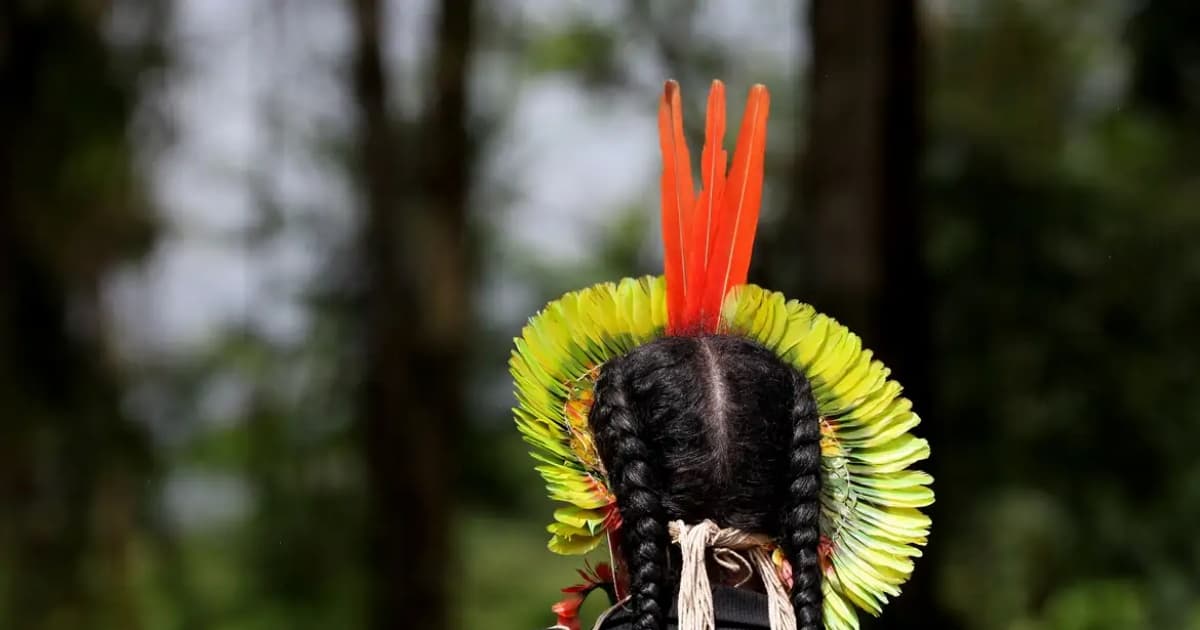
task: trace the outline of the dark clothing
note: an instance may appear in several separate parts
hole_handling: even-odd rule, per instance
[[[721,586],[716,586],[713,593],[714,613],[717,630],[769,630],[768,603],[766,595],[748,590]],[[601,630],[630,630],[632,626],[632,612],[623,606],[612,613],[601,626]],[[676,630],[676,606],[672,602],[667,625],[668,630]]]

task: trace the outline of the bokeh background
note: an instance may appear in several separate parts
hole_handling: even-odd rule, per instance
[[[692,138],[698,143],[708,81],[725,79],[734,121],[750,84],[768,83],[773,96],[765,204],[752,280],[817,305],[860,333],[917,401],[937,491],[932,538],[912,582],[872,628],[959,628],[977,630],[1200,629],[1200,75],[1200,4],[1190,0],[789,0],[684,2],[508,0],[6,0],[0,13],[0,629],[178,630],[540,628],[579,562],[544,551],[549,504],[511,423],[507,352],[525,317],[567,289],[658,270],[656,98],[666,77],[682,81]]]

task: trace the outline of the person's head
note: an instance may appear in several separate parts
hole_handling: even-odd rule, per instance
[[[628,568],[636,629],[661,630],[664,626],[670,587],[679,568],[668,569],[668,521],[678,519],[691,524],[710,518],[720,526],[769,535],[781,544],[793,568],[792,599],[799,629],[820,628],[821,597],[817,547],[819,541],[820,437],[817,408],[807,379],[768,350],[749,340],[729,335],[665,337],[604,364],[595,388],[595,403],[588,418],[622,518],[621,549]]]

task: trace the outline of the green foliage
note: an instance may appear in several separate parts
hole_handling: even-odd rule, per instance
[[[615,72],[613,56],[618,34],[593,23],[581,21],[563,29],[554,31],[533,39],[525,62],[532,73],[559,72],[570,72],[593,84],[598,84],[611,80]]]
[[[929,268],[937,287],[935,367],[946,440],[935,444],[940,460],[939,494],[941,511],[935,523],[941,601],[969,628],[1047,628],[1186,627],[1199,600],[1198,546],[1190,536],[1197,508],[1194,444],[1200,397],[1188,383],[1197,366],[1200,267],[1194,245],[1200,237],[1200,197],[1190,160],[1200,146],[1178,129],[1196,122],[1165,121],[1149,110],[1130,106],[1119,88],[1097,97],[1088,82],[1120,71],[1137,52],[1119,46],[1119,20],[1104,10],[1087,15],[1094,29],[1080,27],[1085,8],[1005,3],[986,6],[970,19],[945,24],[936,51],[932,146],[927,176]]]
[[[926,351],[935,396],[918,402],[921,437],[931,436],[937,498],[927,557],[916,561],[917,577],[931,576],[930,608],[973,630],[1092,630],[1158,628],[1200,630],[1200,461],[1194,451],[1200,432],[1200,210],[1200,94],[1193,23],[1198,4],[1184,0],[1061,2],[943,2],[926,8],[926,143],[922,177],[922,253],[931,287],[933,346]],[[0,443],[0,626],[34,630],[141,627],[168,630],[350,629],[366,625],[365,501],[360,437],[351,427],[359,406],[358,304],[334,293],[302,304],[313,324],[306,339],[290,345],[235,329],[189,356],[132,366],[114,365],[96,294],[107,273],[156,244],[145,181],[134,160],[140,90],[189,72],[158,55],[128,59],[107,35],[105,17],[86,2],[18,2],[0,16],[0,78],[7,89],[0,110],[0,408],[6,428]],[[552,510],[510,420],[511,394],[504,362],[521,322],[507,317],[473,323],[469,406],[473,420],[447,470],[459,487],[455,594],[460,627],[538,628],[554,620],[549,610],[581,561],[547,553],[543,518]],[[615,87],[641,90],[647,66],[699,86],[712,76],[770,83],[775,97],[764,226],[783,212],[803,212],[786,203],[806,117],[789,71],[699,33],[684,4],[630,3],[617,22],[577,16],[530,31],[481,10],[480,38],[510,29],[490,53],[511,60],[516,80],[556,73],[604,98]],[[653,209],[633,200],[585,226],[593,238],[579,264],[551,263],[479,228],[484,277],[512,290],[528,314],[549,299],[596,282],[656,273]],[[247,496],[243,510],[218,523],[173,521],[169,489],[181,478],[229,484]],[[793,248],[758,262],[751,278],[804,274],[807,253]],[[164,437],[154,442],[122,412],[145,394],[158,403]],[[225,385],[238,390],[237,404],[215,409],[204,402]],[[501,185],[481,179],[474,195],[491,212]],[[338,291],[356,275],[351,262],[330,260]],[[469,130],[480,146],[503,120],[485,120]],[[260,227],[262,241],[283,227],[283,212]],[[478,313],[492,315],[487,290],[478,291]],[[343,169],[346,150],[319,166]],[[585,622],[604,605],[596,596],[586,607]],[[603,172],[579,186],[603,186]]]
[[[547,552],[543,513],[538,513],[535,518],[490,515],[476,512],[466,512],[461,519],[459,540],[462,578],[456,589],[461,609],[460,628],[508,627],[515,628],[543,628],[555,622],[550,606],[562,597],[559,589],[581,581],[575,571],[584,567],[584,558],[577,556],[565,557]],[[608,605],[603,593],[595,593],[587,600],[581,618],[589,622]],[[592,554],[590,562],[607,561],[605,556]]]

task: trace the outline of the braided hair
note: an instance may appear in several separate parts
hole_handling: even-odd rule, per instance
[[[664,586],[667,538],[667,527],[662,502],[661,476],[646,436],[646,425],[639,420],[629,402],[629,370],[605,369],[596,386],[597,398],[591,415],[598,419],[596,437],[598,442],[603,445],[611,482],[616,493],[623,524],[622,551],[626,555],[635,612],[637,617],[636,630],[656,630],[664,627],[666,595]]]
[[[794,373],[794,402],[792,412],[792,436],[789,463],[789,480],[782,522],[781,543],[791,565],[793,573],[792,599],[798,628],[818,628],[821,624],[821,578],[817,549],[819,544],[820,434],[816,405],[809,382],[798,373]]]
[[[667,522],[678,519],[691,523],[711,518],[718,525],[767,534],[779,541],[793,568],[792,600],[799,630],[818,630],[821,626],[821,579],[817,554],[820,476],[819,426],[816,405],[807,379],[757,342],[732,335],[660,338],[604,365],[596,384],[594,405],[588,418],[622,518],[619,548],[628,571],[634,630],[664,630],[672,592],[677,586],[679,566],[670,567]]]

